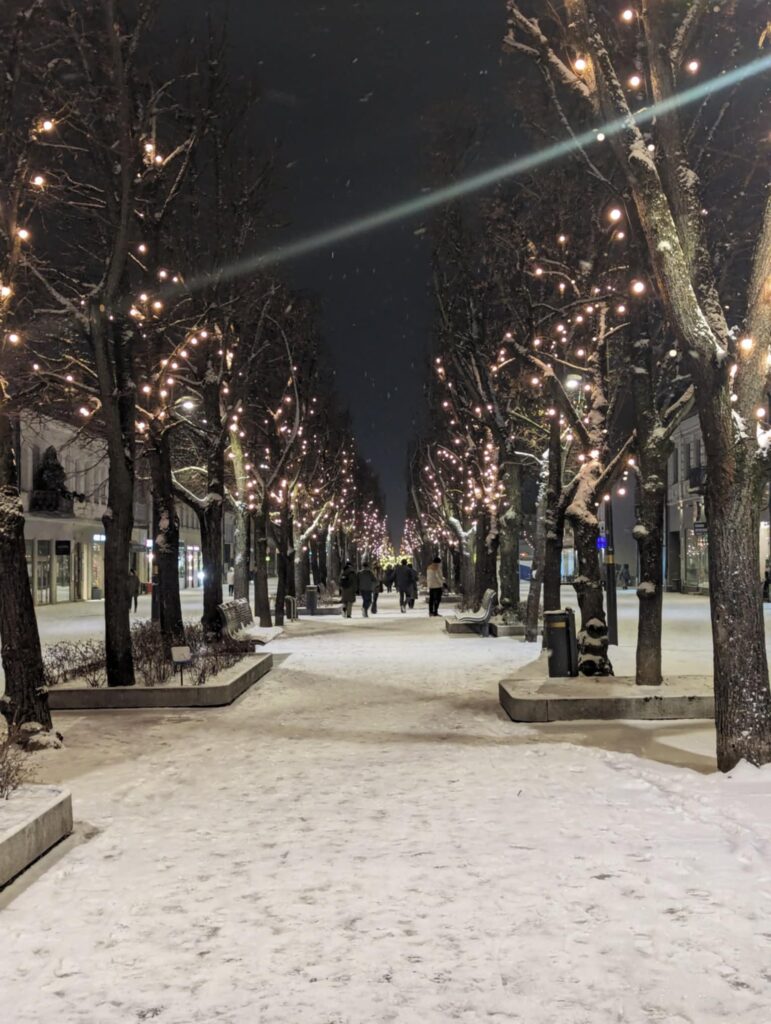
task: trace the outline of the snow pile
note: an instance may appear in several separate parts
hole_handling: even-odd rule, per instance
[[[728,778],[708,776],[599,749],[554,742],[551,727],[517,727],[497,706],[497,681],[539,653],[536,647],[511,640],[447,637],[442,624],[417,611],[400,617],[393,596],[384,595],[378,617],[305,621],[271,646],[288,657],[237,705],[211,713],[101,713],[97,727],[80,713],[61,719],[69,740],[65,751],[37,757],[44,772],[72,777],[79,817],[98,833],[74,848],[2,910],[0,988],[17,1024],[119,1024],[151,1018],[165,1024],[427,1024],[507,1022],[526,1024],[686,1024],[766,1024],[771,996],[766,893],[771,835],[771,773],[740,768]]]

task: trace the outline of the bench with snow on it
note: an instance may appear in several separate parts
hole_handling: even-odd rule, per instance
[[[265,645],[284,633],[282,627],[260,627],[254,620],[249,603],[246,599],[237,599],[222,604],[218,606],[223,621],[225,634],[232,640],[250,645],[255,644]]]
[[[490,637],[490,621],[494,613],[496,602],[496,593],[491,588],[484,592],[480,609],[475,612],[461,615],[445,621],[446,631],[451,634],[475,634],[485,637]]]

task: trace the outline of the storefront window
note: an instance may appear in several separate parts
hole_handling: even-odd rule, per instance
[[[48,605],[51,601],[51,542],[39,540],[37,544],[36,577],[36,589],[35,600],[37,605]]]
[[[708,541],[706,533],[698,532],[692,529],[686,529],[685,571],[685,583],[687,587],[705,589],[708,585],[709,562],[708,557]]]
[[[91,599],[97,600],[103,598],[104,594],[104,537],[101,535],[94,535],[92,546],[91,569]]]
[[[57,542],[56,567],[56,598],[57,602],[68,602],[71,598],[71,556],[68,549],[65,554],[63,548],[64,546],[62,542]],[[69,542],[66,542],[67,548],[69,548]],[[62,550],[59,549],[61,545]]]

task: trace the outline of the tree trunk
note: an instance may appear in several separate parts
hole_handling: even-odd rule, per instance
[[[223,603],[222,573],[223,569],[223,511],[221,501],[215,500],[203,503],[197,509],[201,538],[201,546],[204,578],[202,623],[206,637],[217,639],[221,636],[222,623],[218,607]]]
[[[0,701],[0,711],[7,721],[9,729],[29,723],[36,723],[46,730],[52,730],[52,725],[45,683],[41,647],[26,559],[23,507],[19,494],[12,424],[6,415],[0,413],[0,580],[0,641],[2,645],[2,661],[5,674],[5,696]]]
[[[603,601],[602,576],[597,541],[599,537],[599,523],[596,513],[596,491],[602,472],[602,466],[595,459],[583,463],[573,499],[566,511],[566,515],[573,529],[575,539],[578,571],[574,579],[574,586],[581,614],[581,627],[578,637],[578,669],[582,674],[604,676],[612,674],[612,667],[608,659],[608,633]]]
[[[342,571],[341,548],[341,537],[339,528],[330,531],[329,538],[330,542],[329,555],[329,585],[337,591],[339,587],[339,579]]]
[[[550,420],[550,437],[548,453],[548,468],[544,518],[545,538],[543,573],[543,603],[544,611],[553,611],[561,608],[561,599],[562,559],[565,517],[562,499],[562,457],[559,425],[555,417]]]
[[[277,555],[277,587],[275,601],[275,621],[277,626],[283,626],[285,618],[285,607],[287,592],[287,578],[289,570],[288,544],[286,534],[282,523],[282,527],[278,532]]]
[[[234,599],[248,599],[249,593],[249,552],[250,548],[249,525],[249,514],[246,504],[238,498],[232,505],[234,520],[233,547],[234,585]]]
[[[734,439],[729,405],[725,393],[710,397],[699,410],[708,463],[709,483],[705,494],[709,545],[710,606],[712,619],[717,757],[719,770],[728,771],[742,758],[757,765],[771,762],[771,699],[765,641],[759,554],[759,514],[762,478],[749,444]]]
[[[661,653],[663,588],[663,527],[665,500],[666,463],[663,464],[660,476],[650,475],[642,485],[638,503],[639,519],[634,529],[638,547],[640,567],[640,576],[637,592],[639,603],[638,631],[636,654],[636,685],[660,686],[662,679],[662,657]]]
[[[261,627],[270,627],[272,623],[268,585],[268,539],[267,535],[268,523],[268,517],[266,505],[264,503],[254,517],[255,557],[255,585],[254,608]]]
[[[310,548],[312,541],[308,538],[304,538],[302,531],[299,527],[293,525],[294,577],[294,594],[298,596],[300,600],[304,601],[306,589],[310,582]]]
[[[90,339],[98,378],[108,454],[108,506],[103,516],[105,536],[105,639],[107,686],[129,686],[135,684],[130,623],[131,597],[129,587],[130,552],[133,527],[135,440],[135,390],[132,359],[133,328],[118,318],[108,320],[105,306],[93,303],[90,313]]]
[[[507,507],[500,519],[500,591],[499,600],[503,613],[504,621],[508,623],[519,623],[520,589],[520,568],[519,563],[521,504],[521,468],[514,455],[510,455],[503,471],[504,498]]]
[[[160,422],[153,420],[150,427],[151,444],[148,449],[152,486],[154,539],[153,544],[154,570],[158,581],[153,594],[166,658],[170,658],[172,646],[184,643],[184,632],[179,585],[179,521],[173,487],[169,436]]]
[[[612,675],[612,667],[608,659],[608,634],[604,606],[599,555],[597,547],[598,526],[584,521],[571,518],[575,538],[578,567],[578,575],[573,579],[581,616],[581,627],[578,637],[578,669],[581,674],[603,676]]]
[[[491,589],[497,593],[497,574],[496,569],[498,541],[497,530],[493,531],[493,517],[486,504],[481,504],[478,510],[475,542],[476,552],[474,580],[473,603],[474,610],[478,610],[481,606],[483,596],[486,590]]]
[[[536,530],[530,584],[527,601],[525,631],[525,638],[527,642],[537,642],[540,608],[545,559],[546,543],[545,511],[546,503],[546,489],[542,481],[536,512]]]

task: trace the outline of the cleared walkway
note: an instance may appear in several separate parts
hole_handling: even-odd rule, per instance
[[[445,637],[440,623],[417,611],[402,617],[388,597],[378,618],[303,622],[272,647],[280,664],[261,686],[230,708],[210,712],[61,715],[68,748],[40,756],[40,778],[67,781],[74,791],[79,834],[38,872],[2,894],[0,988],[17,1024],[114,1024],[153,1019],[168,1024],[363,1024],[373,1022],[521,1021],[525,1024],[622,1021],[766,1024],[771,997],[765,893],[771,828],[769,773],[742,769],[732,778],[708,776],[592,746],[560,744],[542,730],[511,725],[496,706],[496,680],[537,652],[521,642]]]

